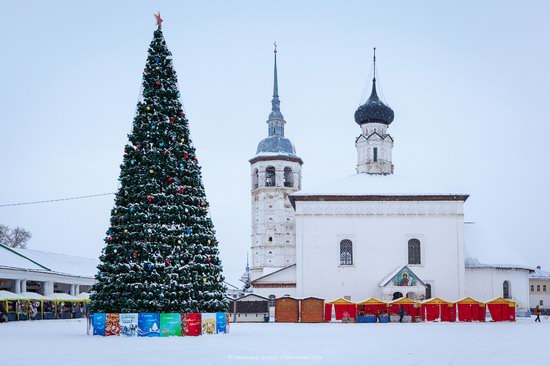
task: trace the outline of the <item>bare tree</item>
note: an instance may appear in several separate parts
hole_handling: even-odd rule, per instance
[[[0,225],[0,244],[15,248],[26,248],[28,242],[33,235],[28,231],[23,228],[19,227],[12,229],[5,225]]]
[[[12,244],[11,246],[14,248],[26,248],[28,242],[32,236],[32,234],[28,231],[23,228],[19,227],[17,227],[12,230],[11,240]]]
[[[1,224],[0,225],[0,244],[8,246],[10,246],[11,238],[10,230],[8,226]]]

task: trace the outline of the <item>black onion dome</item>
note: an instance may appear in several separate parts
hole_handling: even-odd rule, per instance
[[[378,96],[376,90],[376,80],[373,80],[373,86],[371,94],[367,101],[356,110],[355,115],[355,121],[360,125],[367,123],[382,123],[388,125],[393,121],[394,117],[394,113],[392,109],[381,101]]]

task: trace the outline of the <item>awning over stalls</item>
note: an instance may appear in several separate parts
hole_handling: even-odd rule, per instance
[[[52,293],[52,294],[45,296],[44,295],[44,300],[47,301],[52,301],[59,302],[57,301],[68,302],[82,302],[83,300],[69,294],[63,293]]]
[[[388,304],[380,300],[371,297],[362,301],[361,301],[356,304],[358,313],[377,315],[380,313],[387,313],[388,309]]]
[[[421,311],[420,303],[411,299],[404,297],[391,301],[388,305],[388,310],[390,314],[399,314],[399,308],[402,306],[405,312],[405,315],[416,316],[420,316]]]
[[[486,308],[484,303],[470,297],[466,297],[453,303],[457,305],[458,317],[458,321],[485,321],[485,316]]]
[[[90,294],[85,292],[81,293],[76,296],[77,298],[82,300],[85,301],[89,301],[90,299]]]
[[[9,291],[1,290],[0,291],[0,301],[12,300],[16,300],[21,298],[16,294]]]
[[[424,301],[421,304],[421,319],[428,321],[433,321],[437,319],[444,321],[449,321],[454,322],[456,319],[456,305],[440,298],[435,297]]]
[[[497,322],[500,321],[515,321],[515,309],[516,305],[514,301],[500,297],[494,299],[486,302],[489,312],[493,321]]]
[[[332,317],[332,308],[334,305],[335,313],[335,320],[341,320],[345,317],[356,319],[356,304],[346,299],[342,298],[339,298],[325,303],[325,321],[330,321]]]

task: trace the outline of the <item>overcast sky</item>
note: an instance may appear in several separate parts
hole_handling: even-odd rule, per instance
[[[257,144],[266,134],[272,87],[272,43],[277,40],[281,107],[287,123],[286,133],[303,159],[303,188],[354,174],[356,162],[354,140],[361,131],[352,119],[371,71],[372,46],[377,46],[379,82],[386,100],[396,113],[389,131],[396,141],[393,155],[396,173],[449,187],[472,196],[465,204],[466,218],[484,228],[484,245],[516,253],[518,262],[550,268],[549,210],[550,164],[549,123],[550,51],[548,46],[550,3],[543,1],[413,1],[115,1],[1,1],[0,6],[2,43],[0,105],[0,204],[115,192],[123,148],[130,132],[147,51],[155,29],[153,12],[162,11],[165,38],[173,55],[182,96],[197,151],[228,281],[235,282],[243,271],[250,242],[250,198],[249,159],[254,156]],[[113,195],[82,200],[30,206],[0,208],[0,223],[28,228],[33,235],[29,248],[86,256],[99,255],[114,199]]]

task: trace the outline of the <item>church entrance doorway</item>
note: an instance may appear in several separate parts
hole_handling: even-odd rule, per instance
[[[403,294],[400,292],[394,292],[393,295],[393,300],[396,300],[403,297]]]

